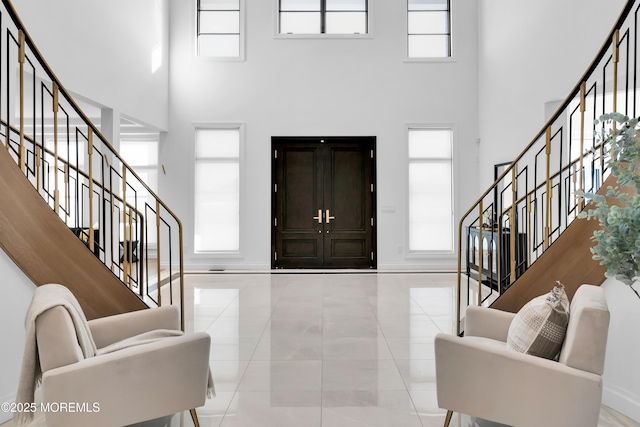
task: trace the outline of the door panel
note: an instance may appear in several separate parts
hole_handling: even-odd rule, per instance
[[[273,268],[375,268],[375,223],[373,219],[375,208],[374,180],[375,176],[374,157],[375,137],[345,138],[274,138],[272,140],[274,150],[273,171],[274,186],[273,201],[274,220],[272,238]]]
[[[325,145],[325,187],[329,190],[324,192],[325,206],[335,218],[328,223],[325,232],[325,252],[324,261],[325,267],[360,268],[367,268],[371,266],[372,243],[371,239],[372,233],[371,219],[373,215],[371,202],[373,198],[371,189],[372,179],[370,165],[372,161],[370,154],[371,148],[366,144],[343,142],[336,142]]]
[[[318,215],[318,206],[322,204],[322,189],[321,170],[318,169],[322,164],[318,147],[296,145],[283,147],[281,161],[282,167],[277,172],[276,181],[274,185],[274,191],[279,200],[277,204],[276,217],[280,223],[276,227],[279,231],[279,240],[277,251],[280,255],[280,262],[292,268],[315,267],[322,267],[323,237],[319,230],[322,225],[313,217]]]
[[[316,195],[319,190],[317,165],[317,150],[307,149],[302,150],[290,149],[284,152],[285,172],[283,177],[284,189],[283,195],[286,199],[283,204],[284,209],[283,216],[283,227],[288,231],[316,231],[316,226],[310,214],[317,209],[318,201]]]
[[[330,189],[328,205],[337,214],[339,219],[334,222],[334,229],[345,231],[351,230],[364,231],[363,219],[366,197],[364,193],[366,182],[363,154],[359,148],[346,149],[341,147],[329,146],[330,173],[328,174],[329,180],[328,184]]]

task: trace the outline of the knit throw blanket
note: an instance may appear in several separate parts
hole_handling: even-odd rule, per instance
[[[36,337],[36,318],[45,311],[56,306],[61,306],[67,310],[72,320],[84,358],[93,357],[97,351],[85,316],[78,302],[71,292],[65,286],[54,284],[49,284],[37,287],[25,318],[25,328],[26,332],[24,353],[16,399],[16,403],[28,405],[34,402],[34,393],[37,385],[41,380],[42,373],[39,361]],[[17,412],[13,418],[19,423],[25,423],[33,419],[33,412]]]
[[[38,315],[53,307],[62,306],[67,310],[72,320],[84,358],[92,357],[110,353],[127,348],[183,335],[183,331],[159,329],[147,332],[119,341],[103,348],[97,349],[86,318],[78,302],[71,292],[65,286],[54,284],[50,284],[37,287],[25,319],[26,339],[20,379],[15,403],[33,404],[35,390],[41,379],[42,374],[38,354],[35,323]],[[33,419],[33,412],[19,412],[14,415],[15,421],[20,424],[27,423]],[[207,396],[210,398],[215,396],[215,388],[210,370],[209,369],[207,388]]]

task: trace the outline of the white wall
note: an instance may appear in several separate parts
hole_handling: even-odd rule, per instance
[[[603,394],[603,404],[609,406],[635,420],[640,422],[640,367],[638,363],[640,356],[640,337],[635,329],[640,323],[640,301],[629,287],[614,279],[607,279],[602,285],[606,292],[607,300],[610,312],[610,323],[605,364]],[[638,284],[633,286],[640,292]]]
[[[480,0],[479,39],[479,77],[480,175],[481,187],[486,188],[493,180],[493,164],[512,161],[543,127],[546,121],[545,102],[565,99],[592,61],[611,29],[626,2],[622,0],[564,0],[517,1],[509,0]]]
[[[166,130],[168,121],[168,0],[121,0],[99,1],[73,0],[13,0],[14,7],[42,55],[66,88],[95,102],[162,130]],[[162,52],[162,66],[153,74],[151,68],[152,51],[159,45]]]
[[[2,277],[2,295],[0,302],[0,403],[15,401],[15,394],[17,390],[24,348],[25,331],[24,326],[24,319],[34,291],[36,287],[0,248],[0,277]],[[7,421],[11,418],[11,413],[0,412],[0,423]]]
[[[377,136],[378,268],[419,268],[453,266],[455,256],[414,258],[407,254],[406,227],[407,218],[406,124],[455,125],[456,187],[456,212],[464,211],[479,191],[475,184],[477,144],[477,2],[453,1],[453,17],[455,60],[447,62],[404,63],[406,2],[370,1],[372,37],[363,39],[284,39],[274,37],[276,0],[246,0],[246,62],[213,61],[194,58],[194,3],[171,2],[170,134],[161,148],[160,162],[165,165],[167,176],[161,176],[160,191],[185,223],[186,268],[270,268],[271,228],[271,136]],[[229,123],[245,123],[246,129],[243,157],[243,183],[241,201],[241,256],[228,258],[193,255],[193,163],[194,123]],[[395,206],[395,213],[381,213],[381,206]]]

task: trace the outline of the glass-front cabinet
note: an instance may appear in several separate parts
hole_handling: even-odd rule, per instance
[[[509,230],[483,227],[481,233],[479,227],[467,227],[466,240],[467,245],[466,264],[466,272],[469,277],[477,280],[481,280],[483,284],[501,293],[506,290],[511,282],[511,236]],[[516,278],[520,276],[526,268],[526,234],[518,233],[515,240],[516,262]]]

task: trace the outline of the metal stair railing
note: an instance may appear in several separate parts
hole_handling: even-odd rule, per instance
[[[122,158],[65,88],[48,65],[23,25],[9,0],[3,0],[0,12],[0,139],[28,180],[59,217],[86,245],[102,263],[149,307],[180,303],[181,323],[184,331],[184,301],[183,234],[181,221],[172,211]]]
[[[457,333],[461,334],[466,307],[470,305],[489,305],[504,292],[547,250],[584,208],[584,201],[579,195],[580,191],[596,192],[609,174],[607,166],[607,151],[597,136],[604,128],[604,122],[594,126],[594,121],[604,113],[617,112],[636,117],[640,106],[637,72],[638,52],[638,28],[640,1],[630,0],[626,4],[609,35],[589,67],[555,113],[515,160],[504,169],[492,184],[461,218],[458,228],[458,281],[456,311]]]

